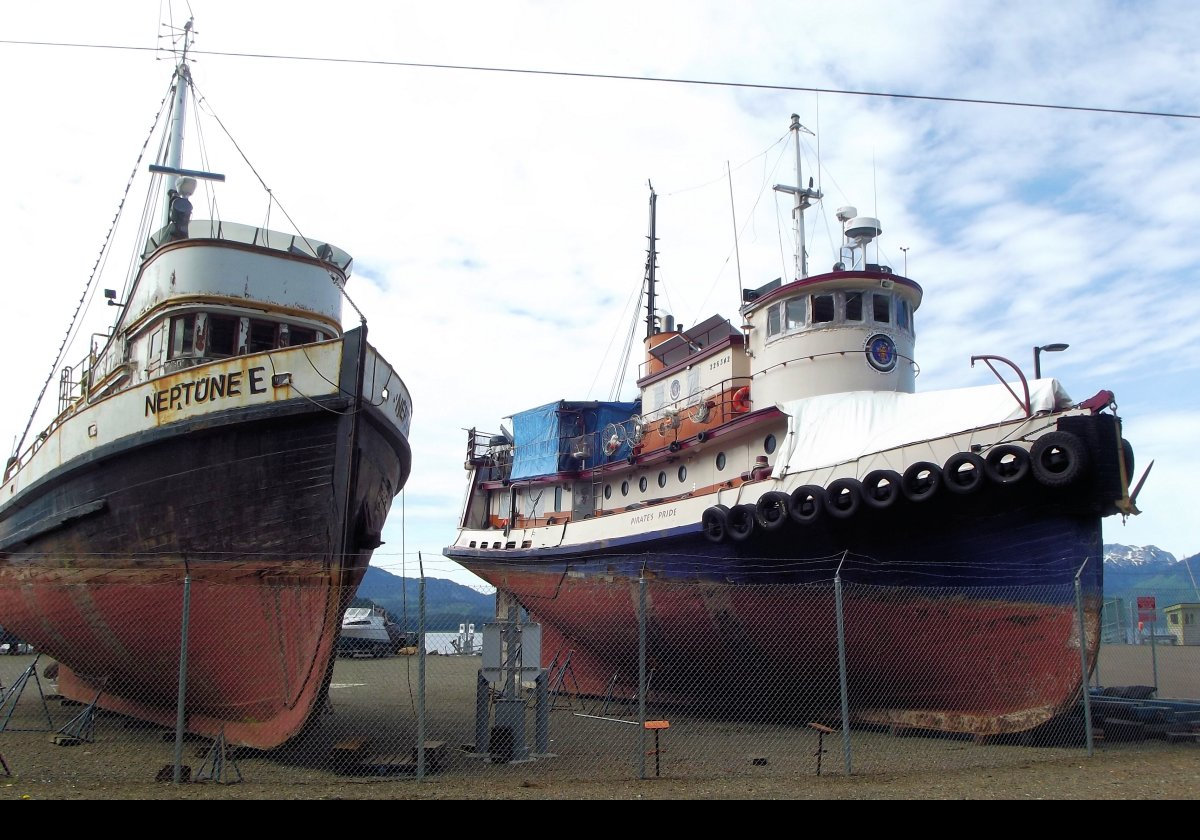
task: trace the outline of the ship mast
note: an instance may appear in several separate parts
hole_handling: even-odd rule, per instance
[[[648,250],[646,273],[647,297],[646,338],[650,339],[655,335],[656,327],[655,285],[656,251],[656,193],[650,183]]]
[[[194,38],[193,29],[193,20],[189,19],[183,29],[183,40],[182,53],[175,72],[174,100],[166,154],[164,164],[170,170],[179,171],[182,159],[182,151],[187,95],[191,81],[188,63],[188,51]],[[165,194],[163,218],[162,223],[164,227],[171,222],[172,203],[176,196],[176,179],[168,179]]]
[[[805,245],[804,212],[813,202],[822,198],[821,190],[813,188],[813,180],[810,176],[807,188],[802,186],[800,132],[813,133],[801,125],[797,114],[792,114],[790,129],[794,139],[796,158],[796,178],[797,186],[773,185],[775,191],[793,194],[794,200],[793,214],[794,218],[796,242],[795,262],[797,279],[802,279],[808,277],[806,248]]]

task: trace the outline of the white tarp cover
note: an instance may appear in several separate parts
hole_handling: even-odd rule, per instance
[[[822,395],[778,404],[779,409],[789,416],[789,434],[780,449],[774,472],[775,477],[808,469],[852,461],[865,455],[1023,418],[1024,409],[1003,384],[921,393],[874,392],[860,391]],[[1029,381],[1030,401],[1033,413],[1067,408],[1074,404],[1055,378]],[[1013,387],[1019,396],[1021,392],[1019,384]]]

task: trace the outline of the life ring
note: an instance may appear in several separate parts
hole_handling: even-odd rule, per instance
[[[735,391],[732,397],[731,411],[735,413],[745,413],[751,411],[750,391],[749,387],[744,386]]]
[[[757,500],[755,507],[755,518],[758,526],[765,531],[775,531],[782,527],[789,519],[789,495],[779,491],[771,491],[766,493]]]
[[[880,511],[892,507],[901,496],[901,489],[902,477],[898,472],[888,469],[878,469],[867,474],[862,481],[863,502],[869,507]]]

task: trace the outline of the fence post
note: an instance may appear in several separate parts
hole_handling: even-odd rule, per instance
[[[639,675],[639,746],[638,779],[646,779],[646,729],[647,679],[646,664],[647,660],[646,641],[646,604],[647,582],[643,574],[639,576],[638,619],[639,641],[639,663],[638,667]]]
[[[426,661],[426,583],[423,571],[423,560],[419,551],[418,555],[420,575],[419,583],[418,674],[417,734],[416,755],[416,776],[418,781],[424,780],[425,771],[425,743]]]
[[[181,631],[176,724],[174,755],[173,780],[176,785],[182,782],[182,757],[186,717],[185,710],[187,687],[188,661],[188,643],[190,608],[190,573],[187,569],[185,557],[185,577],[183,583],[183,600],[181,620]]]
[[[1087,666],[1087,645],[1080,576],[1087,562],[1086,558],[1077,573],[1074,582],[1076,606],[1079,626],[1079,638],[1081,673],[1081,687],[1083,698],[1086,743],[1088,756],[1092,758],[1094,749]]]
[[[1157,663],[1156,642],[1157,630],[1156,625],[1157,607],[1155,607],[1155,619],[1150,622],[1151,632],[1151,644],[1152,666],[1154,691],[1156,700],[1159,690],[1159,685]]]
[[[845,772],[847,776],[852,775],[852,756],[849,726],[848,697],[848,688],[845,643],[842,584],[840,576],[840,569],[848,552],[844,552],[835,574],[834,583],[839,669],[839,679],[841,710],[841,722]]]

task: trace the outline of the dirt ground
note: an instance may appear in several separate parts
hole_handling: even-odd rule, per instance
[[[156,776],[171,765],[175,746],[170,733],[109,714],[97,715],[93,740],[69,747],[53,746],[51,739],[80,709],[53,701],[42,705],[32,684],[14,709],[0,707],[0,752],[13,775],[0,775],[0,797],[19,799],[910,799],[1095,799],[1200,798],[1200,744],[1149,740],[1136,743],[1099,743],[1093,758],[1073,744],[1034,747],[950,738],[902,737],[883,731],[852,731],[853,775],[844,776],[840,735],[822,736],[804,723],[752,722],[675,714],[662,737],[659,778],[654,776],[654,757],[646,757],[647,780],[637,779],[641,746],[631,707],[565,697],[550,714],[550,756],[525,763],[494,763],[469,751],[474,737],[474,675],[480,660],[470,657],[430,657],[427,664],[426,739],[442,742],[439,771],[418,782],[410,773],[377,774],[378,765],[408,758],[415,742],[417,669],[411,656],[383,660],[338,660],[331,695],[332,709],[310,733],[271,753],[240,749],[230,755],[245,780],[235,784],[155,782]],[[359,739],[374,771],[349,774],[331,759],[341,744]],[[0,657],[0,679],[7,688],[33,657]],[[207,766],[202,754],[207,741],[187,741],[183,761],[197,774]],[[817,744],[823,747],[821,776],[816,775]]]

